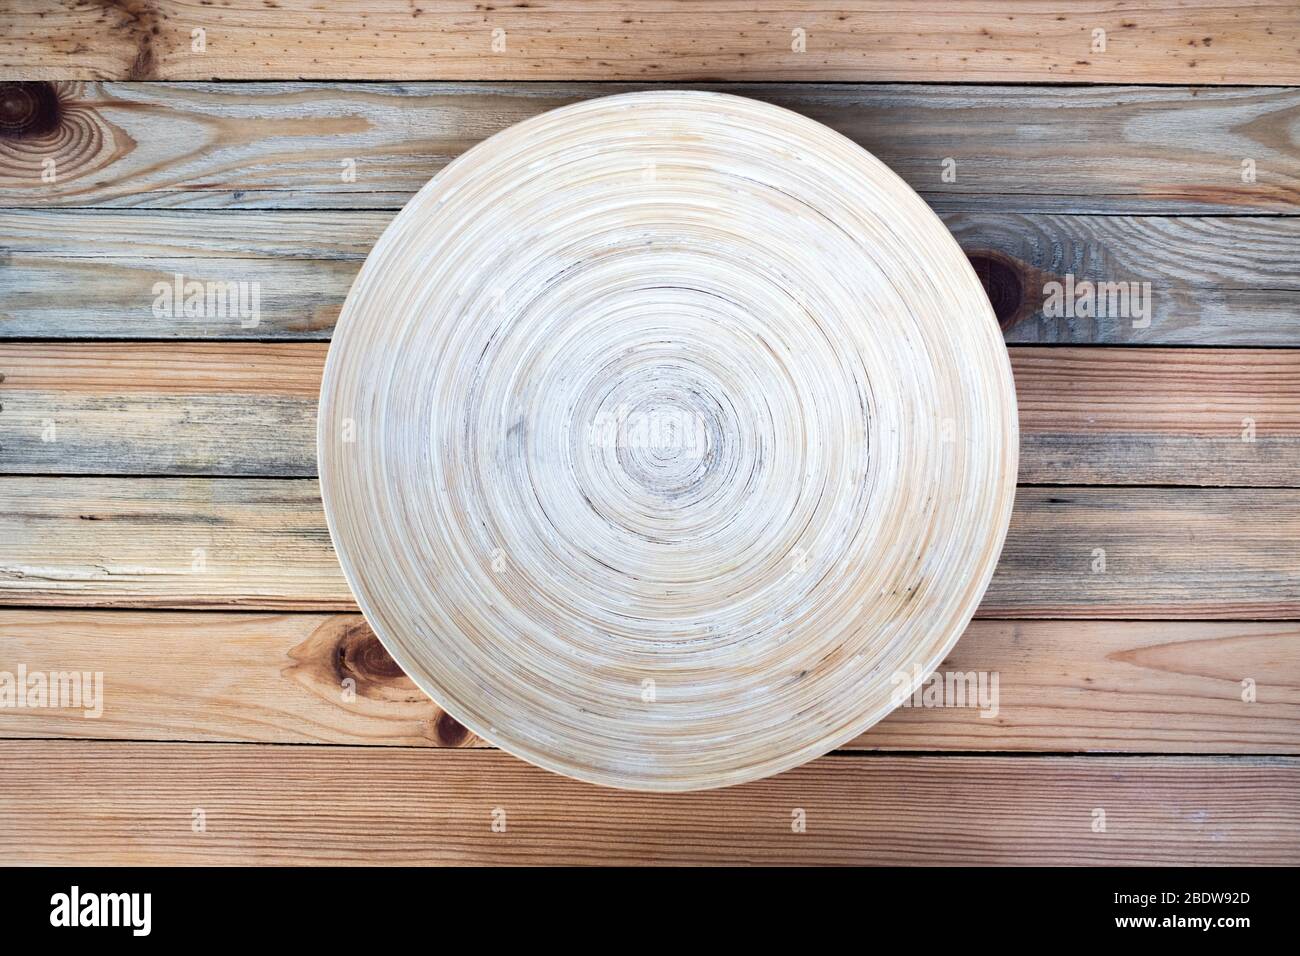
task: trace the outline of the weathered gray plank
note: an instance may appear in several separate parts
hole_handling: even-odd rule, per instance
[[[326,349],[325,343],[100,343],[0,344],[0,472],[62,474],[192,474],[262,476],[315,475],[315,414]]]
[[[1078,343],[1162,345],[1300,345],[1300,218],[1070,215],[1023,215],[982,211],[942,215],[981,276],[1010,343]],[[1104,313],[1084,318],[1078,307],[1084,282],[1092,283],[1107,307]],[[1076,289],[1074,308],[1057,309],[1052,290]]]
[[[315,418],[326,344],[221,342],[129,343],[0,343],[0,474],[133,474],[296,477],[316,474]],[[1300,478],[1300,350],[1051,348],[1016,346],[1011,351],[1020,415],[1021,481],[1047,484],[1295,485]]]
[[[443,165],[489,135],[531,115],[578,100],[640,88],[625,84],[167,84],[106,82],[56,85],[23,92],[0,136],[0,205],[267,208],[398,208]],[[872,151],[937,207],[1007,211],[1162,212],[1294,212],[1300,195],[1300,129],[1294,121],[1300,89],[1266,88],[1098,87],[707,84],[703,85],[782,104],[828,124]],[[1243,181],[1243,160],[1254,162],[1254,181]]]
[[[314,479],[53,478],[0,477],[0,605],[352,610],[356,609],[332,550]],[[981,616],[1011,618],[1300,619],[1300,489],[1020,488],[1002,559],[979,612]]]
[[[0,338],[221,338],[326,339],[361,261],[393,215],[387,212],[0,210]],[[943,215],[984,279],[1011,342],[1170,345],[1300,345],[1300,217],[1195,217],[1032,215],[981,210]],[[186,281],[257,284],[257,324],[247,325],[236,316],[196,318],[155,314],[155,284],[174,284],[178,274]],[[1135,285],[1139,294],[1121,314],[1090,318],[1044,316],[1047,288],[1070,280]]]
[[[1300,616],[1300,492],[1291,489],[1061,488],[1020,487],[1011,525],[995,576],[978,613],[983,616],[1156,618],[1178,616],[1223,619],[1289,619]]]

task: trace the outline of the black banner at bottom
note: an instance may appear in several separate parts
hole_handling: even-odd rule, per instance
[[[1183,940],[1193,935],[1222,944],[1265,940],[1294,926],[1294,914],[1284,911],[1294,870],[1192,868],[1144,869],[760,869],[706,870],[504,869],[58,868],[1,870],[0,913],[9,945],[31,937],[76,937],[76,943],[114,940],[119,943],[249,941],[337,944],[380,929],[395,941],[436,928],[444,939],[521,931],[574,938],[593,932],[606,941],[653,943],[663,933],[690,933],[694,943],[708,935],[734,944],[745,931],[791,930],[791,920],[882,942],[893,932],[936,934],[948,945],[958,940],[1041,939],[1046,930],[1060,940],[1094,939]]]

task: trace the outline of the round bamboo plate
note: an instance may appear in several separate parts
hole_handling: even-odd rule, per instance
[[[349,294],[332,341],[322,387],[318,437],[321,487],[333,542],[352,591],[379,638],[414,682],[473,733],[539,766],[598,784],[645,790],[689,790],[734,784],[786,770],[847,742],[878,721],[941,663],[969,621],[990,579],[1009,521],[1016,479],[1017,419],[1008,356],[987,298],[961,250],[926,204],[877,159],[827,127],[778,107],[723,94],[656,90],[568,105],[514,126],[463,154],[417,194],[379,239]]]

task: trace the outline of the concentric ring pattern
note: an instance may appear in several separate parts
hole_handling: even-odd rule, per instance
[[[733,784],[785,770],[842,744],[882,718],[954,645],[989,581],[1010,517],[1018,456],[1015,404],[1007,353],[984,292],[959,247],[920,198],[869,153],[819,123],[768,104],[721,94],[676,91],[627,94],[567,106],[511,127],[459,157],[409,203],[379,240],[349,295],[329,352],[319,419],[320,476],[331,533],[348,581],[376,633],[406,672],[451,715],[491,742],[538,765],[595,783],[640,789],[683,790]]]

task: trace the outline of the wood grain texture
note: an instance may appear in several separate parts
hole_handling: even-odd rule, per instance
[[[200,211],[12,210],[0,210],[0,337],[199,339],[328,339],[348,289],[379,234],[393,217],[388,211]],[[174,287],[178,274],[184,282],[257,283],[257,324],[242,322],[237,312],[194,318],[155,307],[157,283]]]
[[[326,346],[314,343],[207,343],[146,344],[0,344],[0,471],[59,474],[189,474],[264,476],[315,475],[315,415]]]
[[[310,477],[316,474],[315,425],[324,343],[0,343],[0,472],[12,474],[123,474]],[[1047,348],[1012,347],[1011,355],[1021,419],[1020,481],[1044,484],[1294,485],[1300,473],[1300,350]]]
[[[1300,492],[1276,489],[1219,489],[1021,488],[1000,565],[980,610],[983,616],[1156,618],[1178,616],[1224,619],[1288,619],[1300,613]]]
[[[331,549],[314,479],[236,479],[0,477],[0,604],[19,606],[356,610]],[[1020,487],[1010,533],[979,616],[1021,618],[1185,618],[1286,620],[1300,618],[1300,492],[1288,489],[1049,488]],[[1093,572],[1098,547],[1106,551],[1106,570]],[[196,549],[203,549],[202,570],[195,570]]]
[[[331,547],[315,480],[19,478],[0,481],[0,602],[29,605],[93,605],[196,608],[242,606],[262,608],[355,610]]]
[[[484,745],[425,696],[397,667],[359,615],[33,610],[0,610],[0,670],[103,672],[103,715],[90,720],[78,709],[0,710],[0,738],[75,738],[458,747]],[[1194,753],[1300,753],[1300,627],[1293,623],[981,621],[974,621],[942,666],[940,674],[998,674],[997,709],[981,709],[973,694],[964,706],[909,706],[897,710],[845,748],[859,750],[1092,751]],[[1256,701],[1244,703],[1242,680],[1255,681]]]
[[[859,749],[944,750],[1103,751],[1234,753],[1296,753],[1300,738],[1300,629],[1295,623],[1083,621],[1016,621],[975,620],[939,671],[946,676],[983,671],[999,673],[998,713],[986,718],[978,707],[902,707],[852,744]],[[1243,680],[1255,680],[1256,701],[1243,703]]]
[[[1300,476],[1300,350],[1181,349],[1124,349],[1016,347],[1011,350],[1021,422],[1020,481],[1028,483],[1142,484],[1293,485]]]
[[[115,338],[327,339],[362,260],[392,216],[386,211],[0,210],[0,337]],[[1010,343],[1283,346],[1300,343],[1300,218],[1024,214],[983,210],[942,215],[983,279]],[[235,315],[190,318],[154,313],[155,283],[173,284],[178,273],[185,281],[258,283],[258,324],[249,328]],[[1149,283],[1149,324],[1137,314],[1096,318],[1044,316],[1045,288],[1071,276],[1077,281]]]
[[[1300,860],[1300,763],[1289,757],[950,757],[830,756],[774,778],[722,790],[671,796],[609,791],[566,780],[494,751],[8,740],[0,748],[8,762],[24,769],[0,790],[0,863],[91,864],[666,864],[672,863],[863,864],[1292,864]],[[1093,833],[1094,809],[1106,810],[1106,832]],[[204,811],[205,831],[193,832],[194,810]],[[804,810],[805,833],[792,828],[796,810]]]
[[[55,736],[104,738],[412,746],[482,746],[481,742],[441,710],[400,671],[359,614],[263,614],[259,613],[0,610],[0,669],[14,673],[21,662],[30,672],[78,670],[104,673],[104,710],[99,718],[86,718],[80,709],[0,709],[0,736],[31,737]]]
[[[201,5],[172,0],[133,5],[5,0],[0,10],[8,24],[0,48],[0,71],[21,78],[209,79],[346,78],[360,79],[703,79],[1021,81],[1200,83],[1294,83],[1300,78],[1294,62],[1300,27],[1295,5],[1283,2],[1195,3],[1188,0],[1108,4],[1063,0],[1050,5],[986,0],[956,4],[925,0],[902,7],[877,0],[787,0],[778,6],[679,0],[614,0],[596,5],[567,0],[496,6],[460,0],[356,0],[321,7],[309,0]],[[1106,31],[1104,50],[1093,45],[1095,29]],[[203,49],[195,51],[195,29],[205,30]]]
[[[1295,346],[1300,340],[1300,219],[1295,218],[1015,214],[982,211],[944,214],[944,218],[982,278],[1009,343],[1041,343],[1227,346],[1232,345]],[[1138,312],[1136,296],[1126,314],[1098,317],[1062,315],[1050,303],[1052,284],[1063,286],[1072,281],[1075,286],[1126,283],[1130,292],[1139,292],[1145,312]]]
[[[539,113],[583,99],[647,87],[619,84],[189,84],[103,83],[6,86],[0,96],[9,119],[0,138],[0,205],[25,207],[398,208],[446,163],[489,135]],[[1244,88],[702,84],[694,88],[718,89],[787,106],[844,133],[883,160],[936,208],[1119,213],[1293,213],[1300,198],[1300,138],[1293,118],[1300,105],[1300,89]],[[1243,159],[1255,162],[1254,182],[1243,182]],[[52,167],[54,183],[42,178]]]

